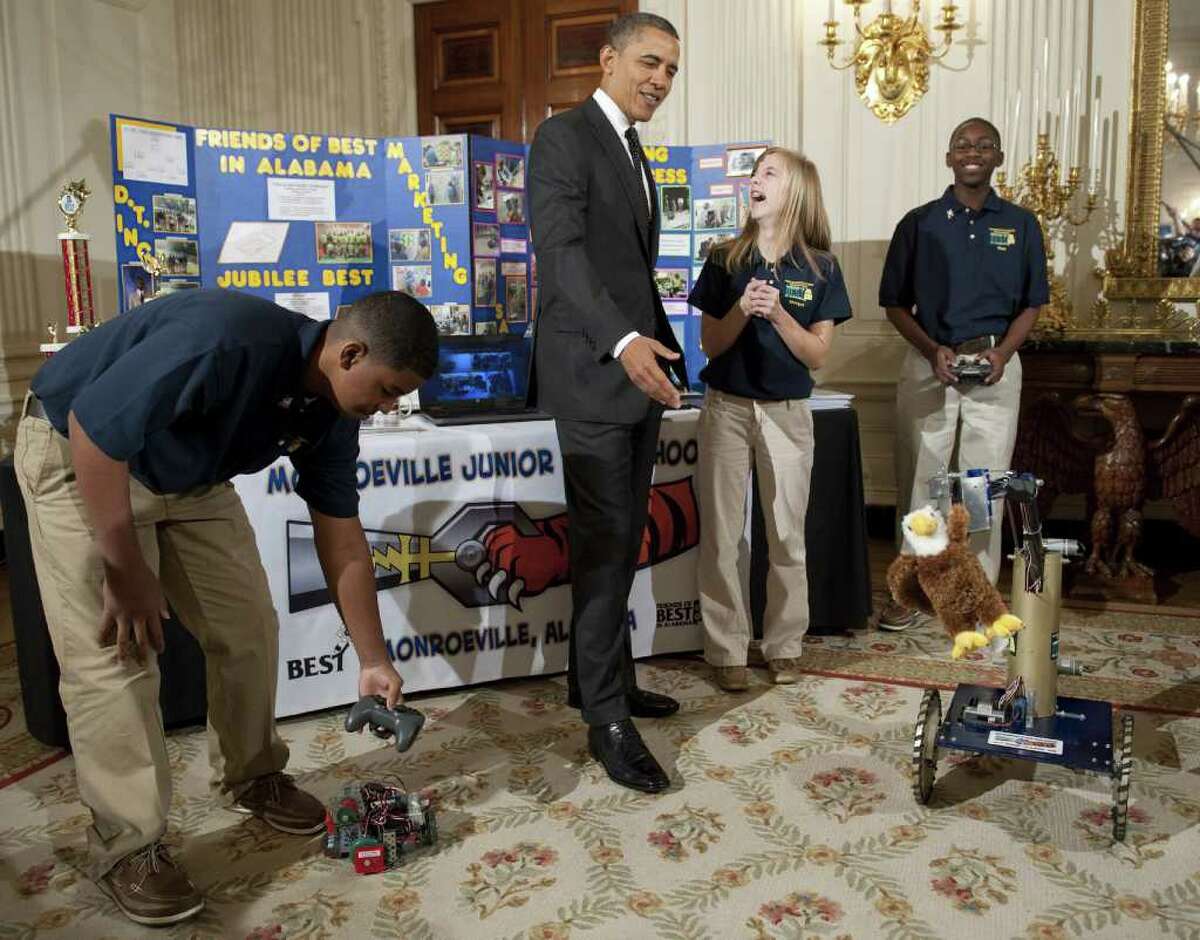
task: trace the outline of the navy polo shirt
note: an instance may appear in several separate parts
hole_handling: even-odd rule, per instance
[[[924,332],[941,345],[953,345],[987,334],[1004,335],[1012,319],[1027,308],[1043,306],[1050,300],[1042,233],[1034,214],[1001,198],[992,190],[978,213],[958,202],[951,185],[940,198],[910,211],[897,225],[889,247],[880,284],[879,305],[913,310]]]
[[[32,388],[55,429],[66,436],[71,411],[93,442],[112,459],[127,462],[132,476],[156,493],[179,493],[263,469],[281,456],[289,455],[298,473],[297,491],[315,510],[337,518],[357,516],[356,468],[359,422],[341,415],[325,398],[307,398],[302,385],[307,361],[327,325],[259,298],[231,291],[193,289],[158,298],[81,335],[46,362],[33,379]]]
[[[748,267],[731,275],[712,256],[707,260],[688,298],[690,304],[716,319],[722,319],[740,299],[751,279],[758,278],[769,282],[780,291],[780,304],[797,322],[806,327],[820,321],[829,320],[839,323],[851,317],[851,308],[840,267],[832,255],[816,256],[824,275],[818,278],[797,249],[798,265],[785,258],[776,265],[768,265],[756,251]],[[808,398],[814,384],[807,366],[793,355],[774,326],[762,317],[751,317],[735,341],[726,351],[711,359],[700,374],[701,381],[720,391],[752,399],[773,401]]]

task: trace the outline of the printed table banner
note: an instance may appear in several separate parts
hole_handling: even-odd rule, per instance
[[[553,424],[549,421],[362,433],[358,466],[360,515],[374,559],[376,584],[388,649],[409,691],[449,688],[503,678],[566,670],[571,604],[562,467]],[[235,481],[256,535],[280,623],[278,717],[347,704],[357,698],[358,661],[330,597],[317,558],[307,506],[294,491],[294,470],[283,460],[264,471]],[[667,415],[662,425],[647,527],[630,602],[629,619],[635,657],[702,647],[696,573],[699,523],[694,481],[697,411]]]

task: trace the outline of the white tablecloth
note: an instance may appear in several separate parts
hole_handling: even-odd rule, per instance
[[[471,545],[494,523],[515,520],[519,526],[565,512],[562,469],[553,423],[546,421],[436,428],[416,416],[394,431],[363,431],[359,464],[360,516],[374,552],[379,600],[388,647],[410,692],[566,669],[571,591],[566,583],[508,600],[509,581],[500,586],[498,601],[488,592],[489,576],[476,583]],[[356,700],[358,663],[327,593],[316,559],[307,507],[292,490],[292,465],[284,459],[264,472],[235,480],[256,534],[280,622],[278,716],[287,716]],[[702,645],[696,582],[696,547],[690,548],[639,569],[630,602],[634,656],[698,649]],[[681,411],[664,418],[654,485],[690,480],[695,467],[697,411]],[[672,492],[687,494],[685,512],[696,513],[692,488],[676,486]]]

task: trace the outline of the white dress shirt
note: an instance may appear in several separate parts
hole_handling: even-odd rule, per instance
[[[647,203],[647,210],[653,215],[651,196],[645,174],[641,167],[634,164],[625,135],[626,130],[633,125],[609,95],[598,87],[592,96],[599,106],[618,137],[623,150],[628,155],[632,165],[642,182],[642,187]],[[639,335],[635,330],[620,338],[613,347],[612,354],[614,358],[618,358],[631,341]]]

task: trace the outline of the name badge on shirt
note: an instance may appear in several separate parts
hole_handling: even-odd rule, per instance
[[[993,247],[1000,251],[1005,251],[1011,246],[1015,246],[1016,242],[1016,234],[1015,229],[989,227],[989,244]]]
[[[813,283],[797,280],[785,280],[783,294],[785,300],[803,304],[813,300]]]

